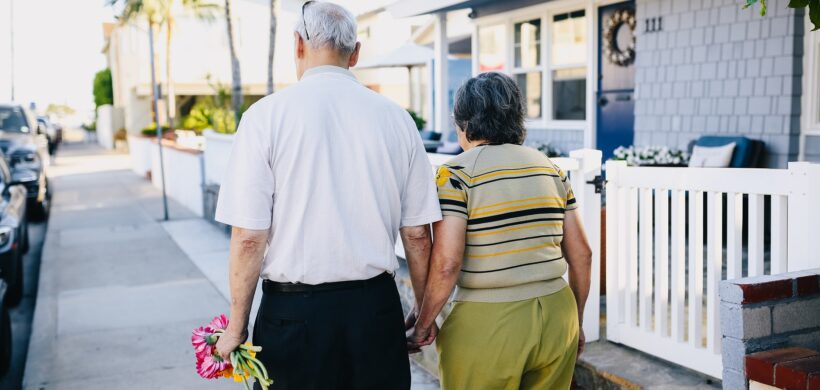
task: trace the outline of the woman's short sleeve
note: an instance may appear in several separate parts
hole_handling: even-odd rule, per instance
[[[468,219],[467,198],[467,186],[462,182],[457,173],[453,172],[455,168],[445,165],[441,165],[438,170],[436,177],[436,183],[438,190],[438,195],[442,213],[443,216],[453,216]]]

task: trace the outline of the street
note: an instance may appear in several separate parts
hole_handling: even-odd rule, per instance
[[[29,222],[30,248],[24,259],[24,293],[21,303],[16,307],[9,310],[12,323],[12,358],[10,370],[0,381],[0,389],[5,390],[19,389],[21,385],[31,331],[32,319],[34,311],[42,250],[42,246],[46,229],[46,222]]]

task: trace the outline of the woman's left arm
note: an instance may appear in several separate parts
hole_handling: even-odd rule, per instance
[[[592,253],[578,211],[576,209],[566,211],[564,222],[564,228],[562,246],[563,254],[569,265],[569,283],[576,300],[578,311],[579,326],[583,327],[583,316],[585,304],[588,296],[591,282],[591,261]],[[581,328],[578,353],[583,352],[585,338]]]
[[[451,216],[444,216],[443,220],[433,224],[434,241],[428,278],[423,300],[416,325],[408,341],[412,344],[413,349],[431,344],[436,336],[437,330],[434,321],[447,301],[456,284],[463,262],[467,223],[467,219]]]

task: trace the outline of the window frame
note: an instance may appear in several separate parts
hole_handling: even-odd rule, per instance
[[[798,160],[805,161],[806,146],[808,137],[820,137],[820,68],[820,36],[807,33],[804,40],[804,71],[802,85],[802,99],[801,122],[799,153]],[[811,27],[808,15],[805,16],[805,31],[810,31]]]
[[[580,0],[541,4],[499,14],[476,19],[473,34],[474,49],[473,74],[479,75],[480,28],[505,24],[506,57],[503,72],[513,77],[520,74],[535,72],[541,72],[541,114],[539,118],[526,118],[525,123],[528,128],[589,131],[590,126],[594,126],[594,107],[591,111],[589,106],[594,100],[595,89],[593,73],[596,69],[597,58],[594,50],[590,49],[595,44],[596,38],[590,35],[590,23],[595,23],[597,17],[591,13],[595,9],[589,4],[597,2]],[[562,65],[552,65],[552,28],[554,15],[584,10],[587,28],[586,46],[588,55],[585,63]],[[563,120],[553,119],[553,70],[576,68],[582,68],[586,71],[586,81],[585,102],[587,106],[584,120]],[[541,55],[539,65],[534,67],[515,67],[515,24],[540,19],[540,44]]]

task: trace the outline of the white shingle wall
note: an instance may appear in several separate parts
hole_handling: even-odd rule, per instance
[[[635,105],[635,144],[686,147],[689,142],[704,134],[739,134],[764,141],[767,148],[767,167],[784,167],[787,161],[796,159],[799,129],[804,24],[802,11],[789,10],[784,1],[771,2],[767,16],[761,17],[757,9],[742,9],[742,0],[637,0],[637,41]],[[663,32],[644,33],[645,18],[663,17]]]

